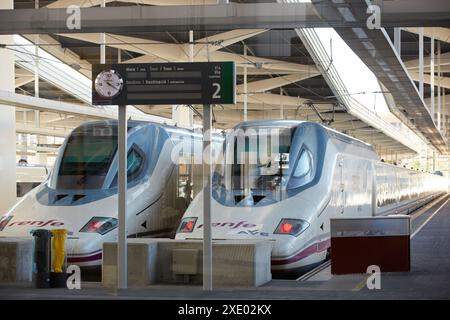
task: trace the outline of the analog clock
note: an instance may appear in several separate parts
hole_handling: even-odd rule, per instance
[[[109,98],[111,99],[119,95],[123,88],[123,79],[117,71],[113,70],[107,70],[100,72],[97,76],[95,80],[95,89],[99,96],[103,98]]]

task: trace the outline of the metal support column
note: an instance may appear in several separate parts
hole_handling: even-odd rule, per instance
[[[106,34],[104,33],[100,33],[100,62],[101,64],[105,64],[106,62],[106,45],[105,47],[106,39]]]
[[[100,62],[101,64],[105,64],[106,62],[106,33],[102,32],[104,33],[100,33]],[[106,7],[106,3],[105,0],[101,0],[101,7],[104,8]]]
[[[35,47],[34,45],[35,53],[34,60],[35,64],[34,81],[34,85],[35,97],[39,97],[39,41],[39,34],[35,35]],[[39,9],[39,0],[35,0],[35,9]]]
[[[423,27],[420,28],[419,37],[419,92],[422,99],[424,98],[424,31]]]
[[[448,191],[450,191],[450,161],[448,161],[448,168],[447,166],[448,172]]]
[[[190,30],[189,33],[189,62],[194,62],[194,35],[193,30]]]
[[[400,58],[401,58],[401,29],[399,28],[394,28],[394,46],[397,53]]]
[[[119,289],[127,289],[127,236],[126,225],[127,205],[126,207],[127,177],[126,171],[127,163],[127,114],[126,105],[120,105],[119,108],[118,131],[118,219],[119,223],[118,230],[118,254],[117,258],[118,274],[118,279],[117,284]]]
[[[284,118],[284,112],[283,95],[283,90],[281,86],[280,89],[280,98],[281,96],[280,101],[281,101],[280,106],[280,119],[283,120]]]
[[[16,107],[12,104],[3,104],[0,108],[0,170],[2,180],[0,184],[0,192],[1,196],[0,207],[0,212],[6,212],[17,202],[16,193],[16,172],[15,168],[16,164]],[[15,77],[14,72],[15,56],[15,52],[6,48],[0,48],[0,62],[1,60],[0,85],[0,89],[13,93],[15,89]],[[2,0],[0,3],[0,11],[7,12],[13,12],[14,4],[14,0]],[[4,36],[0,34],[0,43],[8,45],[14,46],[14,40],[13,35]]]
[[[435,99],[434,88],[435,84],[434,65],[434,58],[435,53],[434,46],[434,36],[431,37],[430,60],[430,88],[431,110],[430,110],[432,117],[434,123],[435,121]]]
[[[39,35],[35,35],[35,74],[34,83],[35,97],[39,97],[40,93],[39,92],[39,47],[40,39]],[[39,128],[40,126],[40,113],[39,109],[34,111],[35,122],[35,126]],[[39,9],[40,5],[39,4],[39,0],[35,0],[35,9]],[[39,142],[39,138],[38,136],[38,140]]]
[[[449,121],[447,117],[450,116],[450,108],[447,106],[446,101],[446,89],[444,88],[442,88],[442,95],[441,99],[442,99],[441,103],[443,111],[443,125],[441,129],[443,129],[443,135],[446,137],[448,137],[450,132],[448,132],[448,127],[449,123],[446,121]],[[449,172],[449,179],[450,177],[450,170]]]
[[[438,67],[437,73],[438,77],[437,92],[437,105],[438,103],[437,112],[437,127],[440,132],[441,132],[441,116],[442,112],[441,105],[441,44],[439,40],[437,43],[437,69]]]
[[[176,122],[178,126],[190,129],[192,129],[194,124],[193,117],[193,110],[189,106],[183,105],[173,105],[173,114],[172,119]],[[188,54],[189,62],[194,62],[194,45],[195,47],[194,40],[194,31],[190,30],[188,35],[189,39]]]
[[[212,291],[212,245],[211,222],[211,199],[212,195],[211,184],[211,166],[212,162],[211,155],[211,150],[210,146],[211,142],[212,112],[211,105],[204,105],[203,108],[203,180],[203,290]]]
[[[248,70],[247,63],[247,47],[244,43],[244,61],[245,59],[244,70],[243,80],[244,88],[244,121],[247,121],[248,117],[248,97],[247,93],[248,89],[248,82],[247,75]]]
[[[126,218],[127,214],[127,133],[127,105],[119,105],[118,116],[118,197],[118,220],[119,224],[118,228],[117,263],[117,289],[126,289],[127,287],[127,234]],[[106,63],[106,33],[101,33],[100,61],[101,65]],[[105,0],[101,1],[101,8],[106,6]],[[121,59],[121,53],[119,48],[118,55],[119,64]]]
[[[447,156],[447,160],[448,166],[447,164],[448,174],[447,172],[448,178],[448,192],[450,192],[450,162],[448,157],[450,156]]]

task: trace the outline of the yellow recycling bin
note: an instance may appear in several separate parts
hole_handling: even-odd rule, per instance
[[[53,251],[53,261],[52,266],[53,272],[60,273],[64,272],[63,271],[63,267],[65,260],[65,243],[67,236],[67,230],[63,229],[54,229],[56,230],[51,230],[53,237],[52,249]]]
[[[66,287],[66,283],[67,275],[64,271],[65,259],[66,255],[65,248],[65,244],[67,237],[68,231],[64,229],[55,229],[51,230],[52,236],[52,259],[53,257],[52,266],[52,271],[50,275],[50,287]]]

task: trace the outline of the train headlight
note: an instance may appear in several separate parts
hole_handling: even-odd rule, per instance
[[[177,232],[182,233],[191,233],[193,230],[195,226],[197,219],[196,217],[190,217],[182,219],[182,220],[179,227]]]
[[[118,220],[114,218],[106,217],[94,217],[78,232],[98,233],[102,235],[106,234],[107,233],[116,228],[118,224]]]
[[[284,218],[280,222],[274,232],[274,234],[285,234],[295,236],[297,236],[307,229],[309,227],[309,223],[307,221],[300,219],[289,219]]]

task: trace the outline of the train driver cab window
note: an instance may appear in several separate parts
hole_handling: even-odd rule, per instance
[[[311,152],[305,148],[300,152],[300,154],[293,170],[291,178],[288,184],[288,189],[295,189],[305,185],[311,181],[313,176],[313,161]]]
[[[65,148],[64,153],[59,168],[57,184],[57,188],[64,189],[100,189],[104,181],[111,162],[116,151],[117,139],[117,135],[101,136],[96,136],[87,131],[82,131],[81,133],[70,137]]]
[[[290,162],[289,157],[294,128],[288,126],[284,127],[261,127],[247,128],[241,136],[237,135],[230,135],[225,142],[225,154],[216,166],[212,181],[213,196],[219,203],[229,206],[264,206],[286,199],[286,186],[290,170]]]

